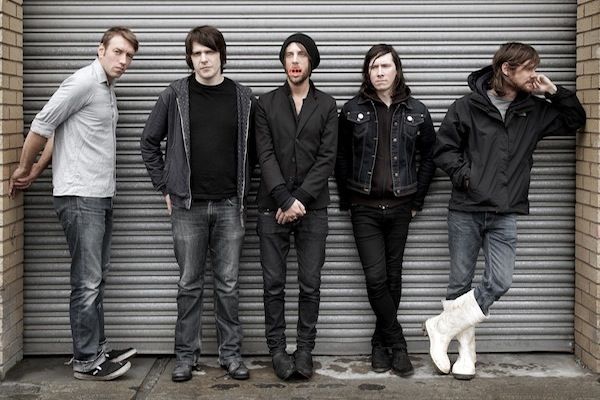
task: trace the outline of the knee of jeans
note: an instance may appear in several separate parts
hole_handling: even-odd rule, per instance
[[[185,275],[180,278],[178,285],[179,289],[185,291],[189,291],[202,290],[203,286],[203,276],[187,276]]]
[[[299,287],[300,291],[300,296],[306,298],[319,299],[320,297],[320,285],[319,283],[315,283],[310,285],[303,285],[305,284],[300,283]]]
[[[86,307],[91,306],[94,304],[100,292],[100,288],[99,285],[91,284],[82,284],[72,288],[70,297],[72,302],[73,301]]]
[[[510,288],[512,284],[512,278],[508,278],[502,281],[498,282],[494,286],[494,295],[496,299],[497,300],[507,292]]]
[[[367,293],[370,298],[377,298],[382,297],[385,293],[389,291],[389,290],[385,282],[377,282],[376,284],[368,285],[367,286]]]
[[[237,274],[232,275],[218,276],[215,273],[214,278],[214,282],[215,290],[221,293],[231,293],[236,291],[239,287],[239,283]]]
[[[285,297],[285,283],[282,281],[264,281],[263,286],[264,293],[264,297]]]

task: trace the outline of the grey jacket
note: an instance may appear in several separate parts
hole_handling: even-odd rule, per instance
[[[156,189],[164,194],[169,194],[173,207],[190,209],[192,200],[190,180],[191,176],[190,163],[190,119],[188,77],[173,81],[160,95],[145,124],[140,143],[142,157],[153,184]],[[244,211],[246,195],[248,191],[251,172],[256,160],[255,151],[255,141],[253,137],[253,104],[255,100],[250,89],[234,81],[237,91],[238,122],[237,159],[237,194],[240,206],[240,214]],[[166,136],[166,151],[164,155],[161,149],[161,142]]]

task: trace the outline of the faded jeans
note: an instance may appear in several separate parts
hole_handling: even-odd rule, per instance
[[[483,313],[487,315],[490,306],[510,289],[516,257],[517,234],[516,213],[502,214],[490,212],[465,212],[450,210],[448,214],[448,225],[450,260],[450,275],[446,299],[452,300],[470,291],[479,252],[482,247],[485,261],[484,273],[480,284],[475,288],[474,295]]]
[[[298,266],[298,280],[299,288],[297,334],[297,348],[311,352],[315,345],[317,323],[320,303],[321,270],[325,260],[325,244],[328,231],[327,209],[310,210],[298,221],[281,225],[275,221],[275,211],[259,212],[257,228],[260,240],[260,256],[263,274],[265,325],[265,333],[269,350],[272,355],[286,349],[285,323],[285,289],[287,266],[287,257],[289,252],[291,234],[295,236],[295,244]]]
[[[205,268],[208,252],[210,256],[214,280],[214,311],[216,322],[218,352],[221,365],[227,365],[232,361],[241,359],[242,326],[239,321],[239,284],[238,280],[239,264],[244,235],[238,197],[219,200],[193,201],[191,209],[173,208],[171,217],[175,256],[180,269],[180,277],[178,285],[177,304],[178,315],[175,330],[175,353],[177,361],[192,365],[196,363],[201,351],[201,323]]]
[[[65,234],[71,258],[70,283],[71,287],[70,302],[70,320],[73,344],[73,369],[78,372],[88,372],[105,361],[104,350],[107,346],[104,327],[103,297],[106,277],[110,264],[110,253],[112,230],[112,198],[101,198],[70,196],[56,196],[54,200],[54,206]]]

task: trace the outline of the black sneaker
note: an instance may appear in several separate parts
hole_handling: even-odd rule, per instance
[[[388,349],[380,345],[376,345],[372,347],[371,362],[373,371],[379,373],[383,373],[389,371],[392,367],[392,358]]]
[[[123,363],[110,361],[107,360],[93,369],[89,371],[85,372],[79,372],[75,371],[73,376],[77,379],[85,380],[102,381],[107,381],[115,379],[123,375],[129,370],[131,366],[130,362]]]
[[[134,348],[129,348],[125,349],[117,350],[112,350],[108,352],[105,352],[105,357],[106,359],[111,361],[112,362],[123,362],[127,360],[137,354],[137,350]]]

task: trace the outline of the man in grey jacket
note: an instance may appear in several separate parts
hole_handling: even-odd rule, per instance
[[[175,81],[161,93],[146,123],[141,140],[141,153],[154,186],[164,196],[167,209],[171,217],[175,255],[180,269],[177,300],[178,315],[175,331],[175,349],[176,361],[172,376],[173,381],[179,382],[191,379],[200,354],[201,311],[206,255],[210,252],[214,275],[215,311],[219,357],[220,364],[233,379],[248,379],[249,373],[241,358],[242,329],[238,315],[239,289],[238,278],[239,262],[244,234],[245,202],[254,154],[251,124],[251,114],[253,98],[251,90],[223,76],[223,69],[226,62],[226,45],[222,33],[211,25],[193,28],[188,34],[185,43],[187,64],[193,71],[192,75]],[[161,141],[166,138],[166,155],[161,151]]]

